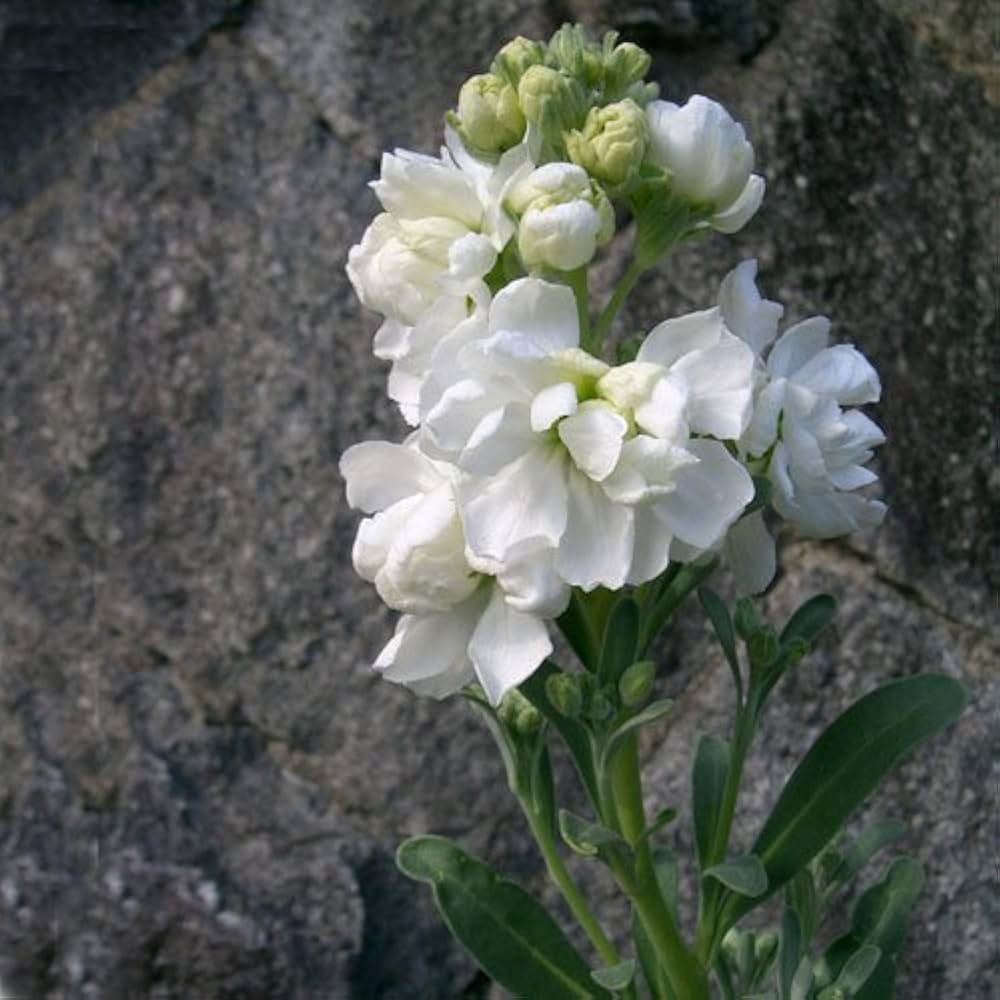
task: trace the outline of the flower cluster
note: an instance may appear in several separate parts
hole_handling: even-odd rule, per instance
[[[765,189],[744,131],[719,104],[697,95],[681,106],[656,99],[656,86],[643,81],[650,58],[634,44],[590,43],[578,28],[563,28],[547,45],[518,38],[499,51],[489,73],[472,77],[461,89],[439,158],[401,150],[385,155],[373,188],[383,208],[349,255],[348,274],[363,304],[383,315],[374,354],[392,363],[387,388],[413,432],[402,443],[366,442],[348,449],[341,462],[349,503],[369,515],[360,525],[353,553],[355,568],[403,618],[375,665],[386,677],[439,698],[477,680],[493,704],[533,672],[552,649],[546,623],[564,613],[573,592],[638,587],[657,579],[674,563],[721,556],[747,593],[764,589],[775,573],[774,545],[764,519],[766,506],[813,537],[832,537],[881,520],[884,506],[854,492],[876,478],[865,466],[883,435],[856,407],[879,399],[878,375],[853,346],[828,346],[829,321],[815,316],[778,333],[783,308],[757,291],[755,261],[744,261],[722,280],[715,306],[655,325],[630,359],[614,364],[602,357],[602,342],[627,288],[590,324],[586,266],[616,230],[615,205],[629,209],[637,225],[635,262],[626,281],[663,259],[677,244],[705,230],[736,232],[757,212]]]

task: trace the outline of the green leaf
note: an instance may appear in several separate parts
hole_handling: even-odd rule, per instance
[[[654,869],[660,891],[669,910],[676,921],[678,917],[679,875],[679,866],[677,856],[670,848],[660,847],[652,850]]]
[[[632,959],[627,959],[615,965],[591,971],[591,977],[599,985],[610,991],[619,991],[625,989],[633,980],[636,969],[636,961]]]
[[[925,883],[925,873],[921,864],[910,857],[901,857],[893,861],[882,880],[863,894],[856,904],[852,920],[853,933],[863,942],[877,946],[886,954],[892,956],[899,951],[905,936],[913,906]]]
[[[834,984],[834,988],[839,988],[853,994],[858,992],[875,970],[881,957],[881,951],[876,945],[866,945],[850,956]]]
[[[611,733],[603,752],[603,763],[606,767],[627,736],[636,732],[641,728],[659,720],[669,713],[674,704],[672,700],[666,699],[652,703],[640,712],[630,718]]]
[[[798,915],[794,909],[788,907],[783,912],[781,924],[781,939],[779,956],[778,981],[780,992],[780,1000],[790,1000],[792,983],[803,954],[803,945],[801,927]]]
[[[406,876],[431,884],[436,904],[451,932],[471,953],[486,973],[503,987],[516,995],[564,1000],[604,997],[608,994],[594,985],[586,964],[545,909],[519,886],[498,876],[489,866],[470,856],[443,837],[421,836],[402,842],[397,853],[397,865]]]
[[[591,803],[596,805],[599,801],[596,775],[589,736],[586,729],[581,723],[562,714],[551,704],[546,691],[546,680],[557,673],[558,669],[546,660],[534,673],[519,686],[519,690],[543,715],[561,735],[573,759]]]
[[[667,571],[664,577],[670,581],[657,595],[651,607],[647,608],[643,614],[638,647],[638,655],[643,656],[651,643],[669,617],[673,614],[689,594],[703,582],[714,570],[718,564],[718,560],[713,558],[703,563],[689,563],[676,572]]]
[[[790,881],[786,889],[786,903],[795,910],[799,920],[804,951],[813,938],[820,918],[820,902],[812,872],[807,868],[796,874]]]
[[[769,894],[775,892],[813,859],[905,753],[946,726],[960,714],[967,698],[963,687],[951,678],[943,675],[921,675],[891,682],[859,700],[830,725],[809,750],[788,781],[751,850],[762,860],[769,879]],[[728,908],[727,916],[734,920],[754,906],[757,901],[739,899]]]
[[[831,625],[837,613],[837,603],[831,595],[821,594],[808,600],[796,610],[782,632],[780,638],[782,646],[786,646],[795,638],[801,639],[811,646],[825,629]]]
[[[738,704],[742,704],[742,691],[743,687],[737,650],[735,629],[727,607],[720,597],[713,591],[706,587],[701,587],[697,593],[703,608],[711,623],[731,669],[737,691]]]
[[[636,602],[628,597],[624,597],[618,602],[609,616],[606,624],[597,674],[601,683],[616,684],[623,673],[636,659],[639,625],[639,611]]]
[[[632,931],[640,964],[651,993],[658,1000],[681,1000],[673,990],[664,969],[658,960],[656,951],[646,932],[644,926],[633,909]],[[675,921],[678,917],[677,908],[678,901],[679,869],[676,854],[668,848],[657,848],[652,851],[654,868],[659,887],[667,906]]]
[[[596,669],[599,653],[582,597],[575,590],[571,592],[571,599],[565,611],[556,621],[558,627],[585,668],[591,671]]]
[[[565,809],[560,809],[558,813],[559,830],[563,840],[573,850],[585,856],[605,855],[609,850],[630,853],[629,845],[620,834],[598,823],[580,817]]]
[[[712,877],[734,892],[742,896],[754,898],[761,896],[767,891],[768,885],[767,874],[759,858],[751,854],[744,856],[726,860],[705,870],[702,877]]]
[[[879,851],[901,838],[905,834],[906,826],[898,819],[884,819],[874,823],[865,830],[844,853],[839,863],[832,871],[828,879],[828,884],[843,883],[854,877],[869,860]]]
[[[813,983],[813,974],[812,965],[808,956],[804,956],[799,964],[791,983],[789,993],[789,1000],[809,1000]]]
[[[693,796],[693,818],[699,867],[704,869],[710,865],[712,860],[710,856],[722,809],[724,791],[729,769],[729,748],[726,742],[714,736],[702,735],[697,746],[693,770],[692,786]]]
[[[673,808],[665,808],[659,812],[650,822],[642,833],[641,840],[646,840],[675,819],[678,814],[677,810]]]
[[[753,481],[755,489],[754,497],[744,510],[742,516],[744,517],[761,509],[769,504],[773,493],[773,486],[768,478],[761,476],[754,476]]]

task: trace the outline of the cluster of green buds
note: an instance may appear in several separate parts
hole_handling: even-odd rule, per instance
[[[651,660],[640,660],[627,667],[615,683],[603,682],[592,674],[559,672],[551,675],[546,681],[546,694],[553,707],[561,714],[572,719],[584,719],[599,723],[608,722],[624,709],[631,712],[643,706],[652,694],[656,675],[656,666]]]
[[[580,25],[564,25],[546,44],[519,37],[504,45],[494,58],[489,72],[471,77],[460,90],[457,109],[448,119],[473,154],[493,159],[522,140],[528,123],[538,129],[553,160],[571,159],[600,179],[602,173],[621,173],[621,167],[604,166],[601,150],[616,146],[612,157],[621,160],[620,142],[626,141],[637,165],[648,144],[643,107],[658,94],[657,86],[642,80],[650,66],[650,55],[632,42],[617,43],[617,32],[608,32],[601,43],[590,41]],[[610,129],[593,114],[610,108],[610,118],[618,122]],[[600,138],[602,131],[613,131],[616,137],[594,142],[594,149],[583,149],[593,139]],[[567,156],[568,136],[575,134],[576,155]],[[590,170],[586,162],[602,162],[601,171]]]

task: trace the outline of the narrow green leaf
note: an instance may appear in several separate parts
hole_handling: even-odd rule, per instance
[[[637,603],[628,596],[618,601],[608,618],[604,633],[601,654],[597,673],[601,683],[616,684],[624,671],[636,660],[636,656],[640,616]]]
[[[403,842],[397,852],[397,864],[404,875],[431,884],[436,904],[449,928],[491,978],[515,995],[570,1000],[608,996],[592,981],[588,967],[546,910],[520,886],[499,877],[491,868],[440,836],[419,836]]]
[[[718,560],[713,558],[703,563],[692,563],[684,565],[682,569],[671,575],[669,569],[664,577],[670,581],[657,596],[651,607],[647,608],[643,614],[638,647],[638,655],[643,656],[664,624],[679,607],[690,593],[700,585],[714,570],[718,564]]]
[[[828,884],[843,883],[854,877],[869,860],[879,851],[898,840],[905,834],[906,828],[902,822],[896,819],[884,819],[874,823],[863,831],[854,842],[844,853],[839,863],[833,870],[828,879]]]
[[[703,877],[712,877],[734,892],[746,897],[755,898],[764,894],[768,887],[767,874],[759,858],[751,854],[745,856],[729,859],[711,867],[703,872]]]
[[[893,956],[899,951],[905,936],[913,906],[925,883],[925,873],[921,864],[910,857],[901,857],[893,861],[882,880],[870,888],[861,896],[856,904],[852,920],[852,932],[863,942],[877,946],[888,955]]]
[[[786,784],[751,851],[762,859],[769,881],[769,893],[776,891],[813,859],[905,753],[949,724],[960,714],[966,699],[964,688],[949,676],[921,675],[891,682],[859,700],[828,727],[807,753]],[[753,907],[756,901],[740,899],[728,908],[727,915],[732,921]]]
[[[790,1000],[792,984],[796,971],[802,958],[803,948],[801,927],[798,915],[794,909],[787,907],[782,914],[778,975],[778,981],[780,992],[780,1000]]]
[[[604,749],[603,760],[606,767],[627,736],[636,732],[641,728],[659,720],[669,713],[673,706],[673,700],[666,699],[652,703],[640,712],[630,718],[615,730],[611,734]]]
[[[678,814],[677,810],[672,808],[665,808],[659,812],[650,822],[642,833],[641,840],[646,840],[674,820]]]
[[[558,813],[558,822],[560,834],[567,845],[576,852],[588,856],[596,856],[610,849],[630,851],[627,843],[620,834],[598,823],[589,821],[565,809],[560,809]]]
[[[585,668],[591,671],[596,669],[599,656],[599,650],[581,597],[576,591],[572,591],[570,601],[565,611],[555,622]]]
[[[699,866],[703,869],[711,865],[710,854],[721,813],[723,798],[729,767],[729,748],[726,742],[714,736],[702,735],[697,746],[693,770],[692,786],[693,798],[693,817]]]
[[[591,975],[592,979],[599,985],[610,991],[619,991],[625,989],[633,980],[636,969],[636,961],[632,959],[627,959],[613,966],[592,970]]]
[[[876,946],[868,944],[864,946],[849,957],[833,986],[846,991],[851,994],[857,993],[875,971],[881,957],[881,950]]]
[[[796,610],[782,632],[780,638],[783,647],[796,638],[801,639],[811,646],[819,636],[833,622],[838,608],[835,600],[831,595],[821,594],[808,600]]]
[[[808,955],[803,957],[792,980],[789,992],[789,1000],[809,1000],[813,982],[813,969]]]
[[[590,740],[586,728],[579,722],[564,715],[553,706],[546,692],[546,680],[559,670],[546,660],[532,675],[519,686],[519,690],[543,715],[561,735],[571,755],[592,804],[596,805],[599,801],[596,775]]]
[[[795,910],[799,920],[804,952],[812,940],[820,918],[820,902],[812,872],[806,867],[791,879],[786,889],[786,903]]]
[[[677,856],[671,849],[664,847],[658,847],[653,850],[653,863],[658,885],[667,907],[676,921],[678,917],[679,875],[679,866]]]
[[[737,692],[738,704],[742,704],[742,692],[743,686],[737,650],[735,629],[727,607],[720,597],[713,591],[706,587],[700,587],[698,593],[702,607],[710,621],[728,662],[733,676]]]

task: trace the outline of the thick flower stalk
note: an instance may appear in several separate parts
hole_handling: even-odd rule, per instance
[[[373,189],[382,209],[348,255],[347,271],[362,304],[383,316],[373,353],[391,363],[387,390],[412,430],[403,442],[371,441],[350,447],[340,461],[349,504],[364,513],[353,549],[354,568],[401,617],[374,665],[384,678],[435,698],[461,693],[479,707],[501,747],[509,778],[554,880],[604,965],[592,972],[532,899],[438,837],[405,844],[398,859],[405,872],[432,883],[450,925],[490,973],[516,994],[540,997],[638,995],[637,960],[619,955],[561,860],[555,833],[571,848],[603,862],[633,904],[636,954],[650,996],[706,1000],[713,982],[726,998],[761,993],[779,940],[732,930],[738,918],[812,863],[867,785],[824,792],[827,763],[808,768],[801,800],[817,810],[781,838],[765,827],[751,855],[733,860],[726,855],[744,760],[767,698],[784,671],[801,658],[831,617],[826,598],[807,603],[779,634],[743,601],[734,620],[711,591],[699,591],[733,673],[737,711],[731,740],[701,743],[694,770],[700,904],[697,931],[688,943],[652,837],[673,815],[645,818],[636,732],[666,714],[670,703],[653,702],[657,670],[647,651],[673,612],[719,565],[728,566],[740,594],[758,594],[770,585],[779,564],[774,536],[784,522],[807,537],[826,539],[879,524],[887,508],[867,492],[878,479],[868,464],[885,437],[860,407],[879,401],[880,383],[874,368],[854,346],[830,343],[830,321],[817,315],[779,331],[784,307],[760,294],[753,259],[732,268],[704,309],[664,319],[637,339],[615,342],[615,317],[639,277],[688,240],[743,229],[761,206],[765,186],[744,128],[719,104],[698,94],[681,104],[659,99],[646,52],[611,35],[594,44],[579,27],[565,26],[547,44],[518,37],[461,87],[438,158],[400,149],[385,155]],[[804,923],[783,925],[780,994],[815,1000],[852,995],[887,955],[875,942],[857,945],[850,961],[824,965],[808,961]],[[632,258],[602,309],[593,309],[587,272],[621,222],[633,228]],[[564,738],[593,811],[590,821],[557,809],[547,742],[556,731]],[[846,727],[881,761],[932,730],[899,724],[888,747],[877,743],[884,710]],[[554,664],[551,627],[561,630],[581,663],[575,671]],[[955,711],[955,691],[935,694],[938,722]]]

